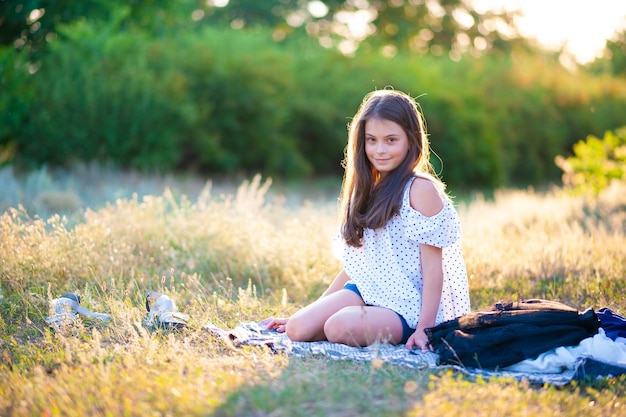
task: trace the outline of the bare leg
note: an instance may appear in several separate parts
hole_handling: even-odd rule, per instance
[[[398,344],[402,341],[403,329],[400,319],[395,312],[387,308],[371,306],[350,306],[342,309],[330,317],[326,321],[324,327],[324,332],[327,340],[336,343],[341,343],[353,346],[366,346],[378,341],[394,344]]]
[[[342,289],[321,298],[300,310],[290,317],[285,329],[287,336],[294,341],[319,341],[326,340],[326,336],[324,331],[326,321],[333,315],[344,308],[351,306],[358,308],[365,306],[362,299],[352,291]]]

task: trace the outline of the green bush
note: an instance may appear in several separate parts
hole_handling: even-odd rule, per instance
[[[534,184],[559,180],[560,171],[553,163],[555,155],[567,154],[577,139],[587,134],[598,135],[623,123],[621,109],[626,108],[626,80],[566,71],[550,58],[526,56],[467,58],[455,63],[447,58],[399,54],[392,58],[364,52],[348,59],[334,50],[322,48],[313,39],[297,38],[275,43],[269,30],[260,29],[236,31],[222,27],[170,32],[157,36],[136,28],[120,31],[114,19],[110,23],[84,22],[65,28],[37,67],[21,65],[19,56],[6,49],[1,55],[3,92],[0,107],[11,110],[0,115],[0,151],[14,149],[16,165],[51,166],[93,161],[146,170],[190,170],[213,174],[261,174],[277,177],[342,174],[341,161],[346,141],[346,127],[367,91],[393,86],[417,97],[426,117],[436,168],[450,185],[468,188]]]
[[[473,88],[483,97],[480,103],[484,108],[482,124],[491,126],[491,131],[498,133],[496,144],[504,171],[503,184],[515,185],[538,184],[558,180],[560,172],[553,162],[556,155],[570,152],[572,146],[582,135],[599,134],[624,122],[621,110],[626,106],[626,82],[617,78],[594,77],[584,71],[572,72],[560,66],[555,59],[538,56],[513,56],[506,59],[485,59],[470,67],[470,71],[483,72],[482,81],[476,81]]]
[[[53,43],[49,54],[43,62],[41,68],[31,79],[36,93],[28,114],[28,123],[23,126],[17,139],[18,152],[26,163],[35,164],[65,165],[72,162],[98,160],[141,169],[169,168],[178,162],[179,143],[178,127],[187,121],[163,88],[164,80],[156,78],[148,68],[145,54],[136,53],[139,46],[146,41],[140,36],[114,35],[85,24],[79,24],[65,29],[66,41]]]
[[[291,65],[291,56],[275,48],[265,46],[269,43],[265,33],[245,33],[237,37],[224,37],[222,31],[208,30],[196,37],[162,41],[151,46],[150,53],[153,65],[163,62],[171,65],[170,69],[180,81],[173,89],[183,92],[179,104],[195,114],[194,123],[189,123],[184,133],[185,164],[207,170],[229,173],[240,171],[256,172],[263,171],[270,175],[302,175],[311,173],[312,167],[299,150],[297,138],[287,128],[291,114],[290,97],[293,92],[295,81],[294,74],[284,70]]]
[[[576,193],[588,193],[597,195],[614,180],[626,181],[626,126],[613,131],[605,132],[603,139],[590,135],[584,140],[580,140],[573,147],[573,155],[566,158],[562,156],[557,156],[556,161],[557,166],[563,170],[563,182],[570,190]]]
[[[0,46],[0,167],[12,161],[16,155],[17,141],[20,135],[20,131],[28,122],[28,116],[35,91],[29,81],[29,68],[25,53],[16,51],[10,48]]]

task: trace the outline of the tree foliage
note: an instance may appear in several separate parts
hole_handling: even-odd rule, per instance
[[[502,57],[457,60],[462,54],[518,47],[494,24],[500,17],[471,11],[462,0],[370,0],[321,1],[315,0],[258,1],[254,0],[87,0],[80,2],[28,0],[0,1],[2,19],[0,59],[0,164],[13,162],[28,166],[46,164],[61,165],[93,160],[151,170],[189,169],[224,174],[251,172],[289,176],[339,173],[348,117],[356,112],[356,103],[370,90],[390,86],[420,97],[433,141],[433,150],[447,165],[432,161],[451,184],[481,186],[536,183],[558,178],[560,172],[553,162],[555,155],[567,153],[580,136],[598,134],[622,124],[626,93],[624,80],[567,72],[549,55],[506,54]],[[350,30],[350,17],[362,19],[364,31]]]
[[[335,45],[346,54],[351,54],[358,48],[382,50],[389,56],[401,50],[419,54],[431,53],[437,55],[447,54],[458,59],[465,52],[479,54],[489,50],[510,51],[513,47],[527,46],[516,30],[512,14],[508,12],[477,12],[462,0],[441,0],[437,1],[415,0],[363,0],[323,1],[283,0],[277,6],[275,2],[260,2],[253,0],[230,0],[225,6],[209,5],[208,21],[221,22],[237,28],[261,24],[275,28],[275,38],[282,39],[300,32],[316,37],[325,46]]]
[[[626,29],[616,32],[613,37],[606,42],[603,57],[597,59],[592,63],[591,67],[594,71],[599,73],[606,72],[613,76],[623,77],[626,78]]]
[[[273,28],[275,41],[279,41],[295,36],[307,35],[315,38],[326,47],[336,47],[349,56],[358,48],[383,50],[388,56],[402,50],[421,54],[430,53],[437,55],[446,54],[458,59],[464,52],[481,53],[491,50],[507,51],[524,43],[516,31],[512,17],[509,13],[478,12],[470,7],[462,0],[441,0],[437,1],[417,0],[285,0],[277,1],[239,0],[109,0],[85,0],[80,2],[65,0],[0,0],[0,44],[13,45],[19,49],[25,48],[34,54],[45,48],[46,43],[57,35],[59,26],[83,19],[107,21],[119,13],[120,8],[126,10],[120,29],[139,27],[159,35],[172,28],[208,25],[226,25],[236,29],[259,26]]]
[[[39,52],[45,49],[46,45],[57,36],[59,28],[64,25],[83,20],[98,21],[108,21],[123,13],[124,17],[120,24],[120,28],[140,27],[145,30],[151,30],[155,33],[162,32],[164,28],[168,28],[189,21],[189,10],[203,3],[201,0],[83,0],[79,1],[67,0],[0,0],[0,45],[12,45],[18,49],[25,49],[34,57],[39,56]]]
[[[577,139],[588,134],[599,134],[622,124],[626,95],[626,81],[571,73],[543,57],[483,58],[455,62],[445,57],[424,56],[418,60],[410,53],[400,52],[392,59],[377,53],[359,53],[352,59],[303,37],[279,44],[272,40],[273,30],[261,28],[239,31],[217,27],[159,36],[141,30],[119,31],[127,15],[122,13],[108,22],[82,22],[58,28],[61,34],[31,72],[32,63],[25,63],[21,53],[0,48],[0,68],[4,69],[0,109],[0,160],[26,166],[68,166],[75,162],[95,161],[146,170],[182,170],[224,175],[261,172],[270,176],[340,175],[347,123],[368,91],[391,86],[417,97],[425,114],[434,152],[445,164],[432,161],[449,184],[486,187],[508,184],[521,185],[559,178],[560,172],[553,162],[555,155],[566,153]]]
[[[562,156],[556,156],[556,163],[563,171],[563,183],[571,190],[577,193],[588,193],[596,195],[605,188],[609,186],[612,181],[626,181],[626,126],[613,131],[607,131],[602,139],[590,134],[585,140],[581,140],[573,146],[573,155],[566,158]]]

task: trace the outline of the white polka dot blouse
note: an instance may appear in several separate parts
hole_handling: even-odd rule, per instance
[[[470,305],[467,274],[461,248],[461,226],[458,214],[448,196],[442,191],[444,206],[440,212],[428,218],[410,206],[409,193],[414,177],[406,185],[399,214],[390,219],[383,229],[364,229],[363,244],[360,249],[347,245],[340,236],[336,237],[340,244],[339,253],[344,265],[344,270],[359,290],[366,304],[385,307],[393,310],[404,317],[410,327],[415,329],[419,320],[422,301],[423,280],[420,259],[419,243],[422,243],[442,248],[444,276],[441,300],[435,324],[455,318],[470,312]]]

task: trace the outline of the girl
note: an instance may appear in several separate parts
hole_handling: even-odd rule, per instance
[[[400,91],[380,90],[367,94],[349,127],[349,138],[344,166],[346,170],[341,192],[341,232],[335,243],[339,243],[343,269],[320,298],[288,318],[274,318],[268,323],[267,328],[283,332],[293,341],[327,341],[355,346],[365,346],[377,342],[405,344],[406,348],[430,349],[425,329],[470,312],[467,276],[460,245],[461,229],[457,213],[444,191],[444,185],[434,173],[429,161],[429,145],[422,116],[412,98]]]

